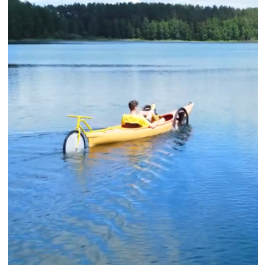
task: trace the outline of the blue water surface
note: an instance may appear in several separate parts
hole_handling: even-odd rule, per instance
[[[245,265],[258,264],[258,44],[248,44],[136,42],[85,42],[87,43],[9,45],[8,63],[9,159],[9,222],[9,264],[67,265],[72,264],[175,264],[183,265],[213,264]],[[180,133],[173,131],[158,136],[125,143],[91,148],[87,153],[65,158],[62,153],[62,145],[67,132],[75,128],[75,120],[67,117],[68,113],[92,116],[91,125],[95,129],[119,124],[123,113],[128,112],[127,103],[133,99],[138,100],[141,106],[156,102],[158,114],[170,111],[193,101],[195,105],[190,117],[190,126]]]

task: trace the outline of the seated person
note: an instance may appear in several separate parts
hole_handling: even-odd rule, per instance
[[[126,123],[137,124],[138,124],[142,127],[148,127],[153,129],[158,125],[158,121],[151,123],[153,115],[155,115],[154,110],[154,104],[152,104],[152,107],[150,111],[139,111],[141,112],[137,113],[138,102],[135,100],[133,100],[129,102],[129,104],[130,114],[127,114],[123,115],[122,122],[122,126],[125,126]]]

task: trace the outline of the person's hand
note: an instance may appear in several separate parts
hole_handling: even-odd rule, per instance
[[[150,124],[149,127],[153,129],[158,125],[158,124],[157,120],[156,122]]]

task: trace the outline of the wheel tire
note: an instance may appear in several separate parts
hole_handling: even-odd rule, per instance
[[[150,111],[151,109],[151,105],[144,105],[146,106],[142,107],[142,110],[145,111]],[[154,111],[155,115],[158,115],[156,109]]]
[[[86,147],[86,143],[84,135],[81,132],[80,139],[77,149],[76,148],[77,141],[78,137],[78,133],[80,133],[76,130],[72,130],[74,131],[70,131],[65,138],[63,145],[63,152],[64,154],[78,152],[83,151]]]
[[[175,129],[178,121],[178,127],[180,128],[189,124],[189,116],[187,110],[184,108],[182,107],[178,109],[175,114],[173,122],[173,126]]]
[[[151,109],[151,105],[144,105],[146,106],[142,107],[142,110],[145,111],[150,111]]]

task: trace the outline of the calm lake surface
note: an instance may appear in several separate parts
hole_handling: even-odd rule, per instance
[[[93,42],[89,43],[34,45],[9,45],[8,86],[9,136],[9,189],[9,264],[39,264],[44,265],[99,264],[129,265],[133,264],[226,265],[249,265],[258,264],[258,44],[244,44],[136,42]],[[92,148],[87,153],[65,158],[62,153],[62,145],[67,132],[75,128],[75,120],[67,117],[68,113],[92,116],[91,124],[94,129],[119,124],[123,113],[128,112],[127,103],[133,99],[138,100],[141,106],[155,102],[159,114],[181,107],[191,101],[195,103],[190,119],[190,126],[182,134],[174,131],[159,136],[126,143]]]

